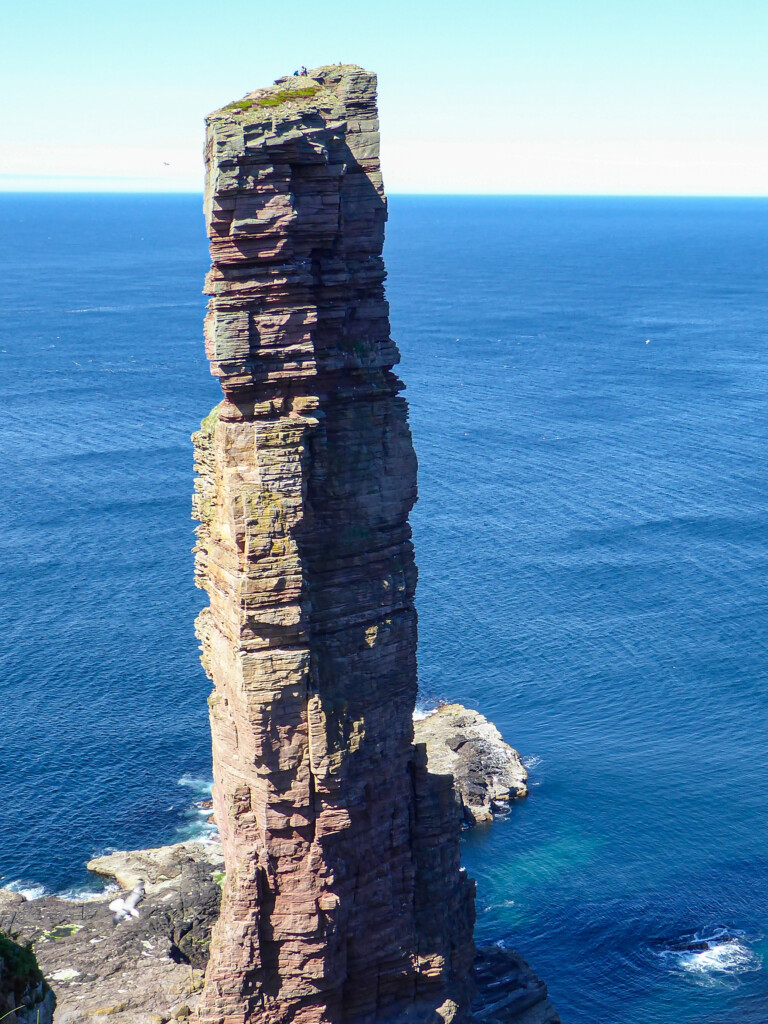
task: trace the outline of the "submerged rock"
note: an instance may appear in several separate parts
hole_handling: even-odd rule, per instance
[[[459,704],[445,704],[425,718],[415,722],[415,742],[426,744],[429,772],[441,775],[452,774],[454,781],[454,792],[467,824],[492,820],[494,815],[508,810],[510,801],[527,796],[527,773],[519,753],[505,742],[497,728],[482,715]]]

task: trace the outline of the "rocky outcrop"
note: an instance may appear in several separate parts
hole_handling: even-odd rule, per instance
[[[527,962],[514,950],[501,943],[478,948],[474,971],[476,994],[472,1007],[476,1019],[486,1024],[561,1024],[559,1015],[548,999],[547,985],[534,974]]]
[[[158,848],[123,852],[119,851],[92,859],[87,865],[88,870],[114,882],[121,890],[128,890],[143,882],[148,895],[167,887],[166,883],[183,877],[186,881],[189,874],[215,877],[223,874],[224,859],[220,844],[189,841]]]
[[[214,804],[227,866],[221,914],[213,934],[201,1014],[211,1022],[343,1022],[464,1020],[469,1012],[475,889],[459,864],[458,821],[450,777],[429,772],[423,747],[414,747],[412,716],[416,695],[416,575],[408,516],[416,496],[416,464],[400,382],[391,370],[399,355],[390,337],[382,252],[386,205],[379,167],[375,77],[355,66],[339,66],[280,81],[222,109],[208,118],[206,208],[212,263],[205,290],[211,297],[206,324],[207,353],[225,397],[196,436],[197,582],[208,591],[210,605],[197,621],[204,666],[215,684],[210,704],[215,779]]]
[[[429,770],[436,774],[451,774],[454,780],[454,793],[466,824],[492,820],[495,814],[508,812],[510,801],[527,796],[527,773],[519,753],[504,741],[497,728],[482,715],[459,704],[445,704],[415,723],[415,741],[425,744]]]
[[[117,854],[90,862],[96,871],[131,888],[137,879],[145,879],[146,895],[138,907],[138,917],[116,923],[109,904],[118,893],[108,892],[100,898],[76,902],[50,896],[25,902],[23,897],[0,902],[0,928],[14,933],[19,942],[32,943],[39,964],[56,999],[55,1024],[91,1024],[95,1020],[107,1020],[112,1024],[153,1024],[188,1017],[199,1003],[211,932],[220,904],[223,859],[220,850],[197,843],[186,843],[160,849]]]

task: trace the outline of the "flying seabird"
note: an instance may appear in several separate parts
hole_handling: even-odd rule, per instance
[[[138,918],[140,915],[137,906],[145,896],[145,888],[143,880],[140,880],[126,898],[119,897],[109,904],[109,909],[115,913],[114,921],[115,925],[130,917]]]

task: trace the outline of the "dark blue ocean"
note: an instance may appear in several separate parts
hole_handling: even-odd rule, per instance
[[[464,861],[478,881],[478,936],[515,944],[544,978],[567,1024],[765,1024],[768,1019],[768,437],[768,200],[394,198],[391,202],[386,254],[394,336],[399,340],[420,470],[420,500],[413,515],[419,570],[422,699],[460,700],[487,714],[531,764],[532,795],[502,821],[464,834]],[[203,356],[201,284],[208,260],[198,197],[3,195],[0,199],[1,518],[0,543],[0,884],[72,893],[90,887],[84,861],[106,849],[157,845],[202,832],[205,814],[194,806],[211,778],[205,680],[191,626],[203,596],[192,587],[191,433],[219,396]],[[672,948],[696,935],[713,941],[705,953]]]

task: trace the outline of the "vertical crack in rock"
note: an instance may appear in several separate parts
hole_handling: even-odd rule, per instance
[[[375,76],[355,66],[335,66],[284,79],[212,114],[208,119],[206,207],[212,265],[205,287],[211,298],[205,325],[207,355],[225,396],[196,435],[196,579],[211,601],[196,623],[204,667],[215,684],[210,703],[215,779],[214,800],[227,866],[221,917],[214,931],[201,1013],[208,1022],[345,1022],[462,1020],[468,1016],[469,974],[473,958],[474,885],[460,869],[457,812],[449,777],[428,774],[424,746],[414,746],[412,717],[416,696],[416,572],[408,515],[416,497],[416,464],[401,383],[391,370],[400,357],[390,334],[382,249],[387,208],[380,171]]]

